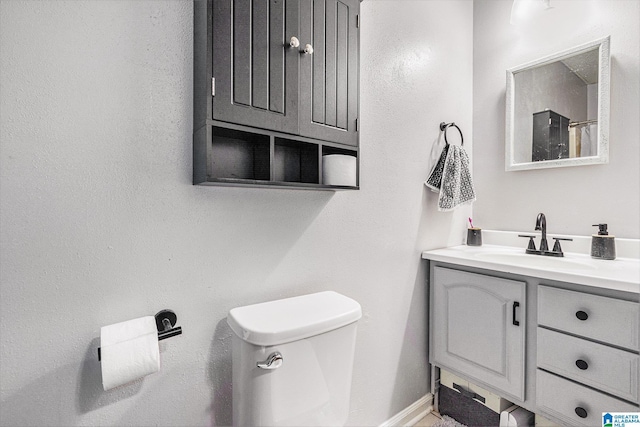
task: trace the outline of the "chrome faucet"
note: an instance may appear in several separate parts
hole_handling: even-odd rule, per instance
[[[546,234],[546,218],[543,213],[539,213],[536,220],[535,231],[541,231],[542,235],[541,240],[539,251],[543,252],[548,251],[548,244]]]
[[[560,240],[571,241],[574,239],[554,237],[555,242],[553,250],[549,250],[548,246],[546,228],[546,216],[541,212],[536,218],[535,231],[541,231],[541,240],[539,249],[536,249],[534,240],[535,236],[533,235],[519,235],[519,237],[526,237],[530,239],[525,253],[532,254],[560,257],[564,256],[560,244]]]

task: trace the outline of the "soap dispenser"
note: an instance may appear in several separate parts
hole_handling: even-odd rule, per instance
[[[616,258],[615,241],[615,236],[608,234],[607,228],[607,224],[596,224],[595,226],[599,227],[598,234],[592,235],[591,257],[600,259],[613,260]]]

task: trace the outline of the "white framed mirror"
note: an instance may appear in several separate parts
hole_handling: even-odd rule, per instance
[[[505,170],[512,171],[608,163],[609,151],[610,56],[610,36],[527,63],[507,70],[506,109]]]

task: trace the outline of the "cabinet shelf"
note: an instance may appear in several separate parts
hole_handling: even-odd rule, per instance
[[[217,186],[244,187],[267,188],[287,188],[294,189],[317,190],[333,191],[340,190],[358,190],[360,187],[348,186],[342,186],[289,182],[266,181],[242,179],[223,178],[213,179],[213,178],[198,184],[202,185]]]
[[[208,185],[258,187],[267,188],[288,188],[330,190],[358,190],[359,186],[326,185],[321,184],[322,168],[322,155],[331,154],[347,154],[357,158],[358,152],[357,147],[344,146],[340,144],[321,141],[233,124],[218,122],[214,124],[207,124],[194,133],[194,171],[193,184]]]
[[[297,182],[309,184],[319,184],[319,146],[314,144],[274,137],[273,180],[280,182]]]
[[[247,180],[270,180],[269,166],[270,150],[270,142],[268,136],[217,127],[212,127],[211,157],[211,171],[210,175],[214,178],[227,178]]]

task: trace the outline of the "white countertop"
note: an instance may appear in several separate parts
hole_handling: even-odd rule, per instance
[[[426,251],[422,252],[422,258],[437,261],[516,274],[572,283],[627,292],[640,293],[640,259],[619,257],[614,260],[593,259],[589,255],[578,253],[565,252],[564,257],[559,258],[525,253],[526,241],[522,241],[524,247],[519,247],[485,244],[481,246],[471,246],[463,245]]]

